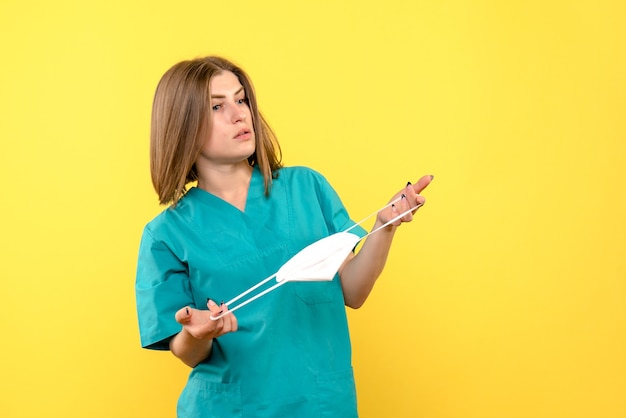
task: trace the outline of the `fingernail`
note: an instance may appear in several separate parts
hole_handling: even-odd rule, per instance
[[[221,301],[220,306],[224,305],[224,301]]]
[[[412,184],[409,180],[407,183],[407,186],[411,186]]]
[[[391,205],[392,209],[395,209],[395,204],[393,204]]]
[[[406,198],[406,195],[404,194],[402,194],[401,198],[404,199]]]
[[[186,306],[185,310],[186,308],[186,314],[189,315],[189,310]]]
[[[430,175],[430,179],[433,180],[434,179],[434,175]]]

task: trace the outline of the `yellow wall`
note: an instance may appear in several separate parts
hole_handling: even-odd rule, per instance
[[[361,416],[485,418],[516,417],[626,417],[626,41],[626,11],[622,1],[344,1],[324,0],[305,5],[293,1],[195,2],[147,1],[1,1],[0,119],[1,278],[0,301],[0,417],[170,417],[188,371],[171,356],[139,349],[133,291],[137,245],[143,225],[160,210],[150,184],[147,157],[151,96],[162,73],[177,60],[212,53],[223,54],[241,63],[255,79],[262,107],[281,138],[287,165],[309,165],[328,175],[356,219],[369,214],[407,182],[430,172],[437,176],[415,223],[401,227],[386,272],[365,307],[350,313]]]

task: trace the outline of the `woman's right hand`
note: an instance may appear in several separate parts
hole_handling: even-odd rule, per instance
[[[238,327],[237,319],[234,314],[228,314],[216,320],[211,319],[211,316],[215,317],[228,310],[227,306],[223,304],[217,305],[213,300],[208,300],[207,304],[208,310],[201,310],[188,307],[185,307],[176,312],[175,317],[177,322],[181,324],[190,335],[197,339],[211,339],[216,338],[227,333],[236,331]]]
[[[215,320],[210,317],[220,315],[220,311],[227,310],[226,304],[219,306],[214,302],[210,300],[207,303],[208,310],[201,310],[188,307],[185,307],[176,312],[175,317],[176,321],[182,325],[183,329],[170,340],[169,347],[171,352],[182,361],[190,367],[194,367],[210,356],[213,340],[227,333],[236,331],[238,326],[236,317],[232,313]]]

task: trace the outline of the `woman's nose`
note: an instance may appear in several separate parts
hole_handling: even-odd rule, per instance
[[[245,121],[245,120],[247,116],[245,110],[239,106],[232,106],[231,108],[233,109],[231,118],[234,124],[235,123],[241,121]]]

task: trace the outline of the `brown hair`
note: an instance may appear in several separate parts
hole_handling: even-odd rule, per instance
[[[270,192],[272,179],[276,178],[278,170],[282,167],[280,147],[273,131],[259,110],[253,85],[247,74],[235,64],[221,57],[211,56],[181,62],[170,68],[162,77],[155,92],[152,113],[150,147],[150,166],[153,185],[157,193],[161,204],[177,203],[185,193],[189,183],[198,180],[198,175],[195,162],[200,154],[204,141],[211,129],[210,82],[212,77],[225,71],[229,71],[235,74],[244,88],[250,109],[256,138],[256,148],[254,154],[248,158],[250,165],[258,165],[263,176],[266,196]]]

